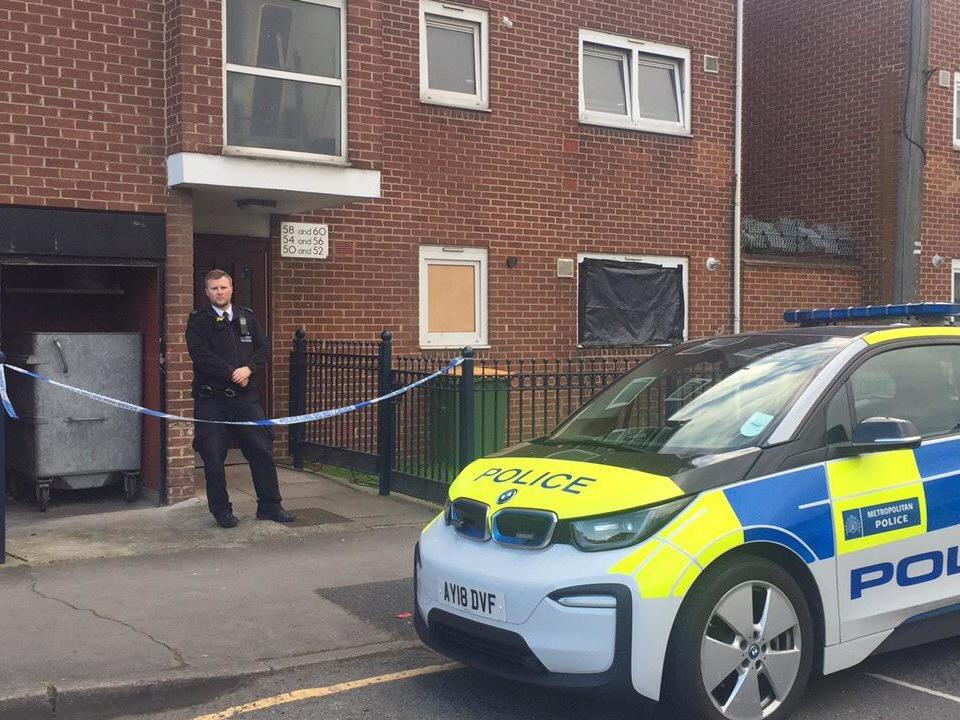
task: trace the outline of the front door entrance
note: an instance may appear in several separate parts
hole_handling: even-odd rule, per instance
[[[269,241],[265,239],[244,237],[232,237],[197,235],[195,239],[194,267],[195,271],[195,308],[200,309],[209,304],[204,292],[204,275],[213,268],[220,268],[232,276],[234,288],[233,304],[251,308],[269,335],[268,270],[268,257]],[[270,416],[271,381],[270,358],[268,353],[268,365],[265,376],[259,384],[260,401],[265,413]]]

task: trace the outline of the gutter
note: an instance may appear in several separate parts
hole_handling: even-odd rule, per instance
[[[916,302],[919,288],[919,262],[921,253],[922,207],[924,169],[926,162],[925,138],[926,134],[928,68],[930,43],[930,0],[912,0],[909,7],[906,66],[905,67],[902,122],[900,142],[900,165],[898,183],[898,199],[893,276],[893,303]]]

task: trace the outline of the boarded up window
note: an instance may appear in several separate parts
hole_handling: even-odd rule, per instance
[[[683,340],[685,311],[682,268],[615,260],[587,258],[580,262],[578,280],[578,341],[582,346],[603,347],[630,346],[667,344]]]
[[[474,265],[430,264],[428,268],[428,328],[430,333],[463,332],[476,332],[476,281]]]

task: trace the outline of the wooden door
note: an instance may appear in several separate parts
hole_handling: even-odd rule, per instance
[[[195,239],[194,269],[195,275],[195,306],[198,310],[210,304],[205,294],[204,276],[210,269],[219,268],[231,275],[234,289],[233,304],[251,308],[265,330],[269,335],[269,294],[268,283],[269,275],[268,260],[269,240],[260,238],[209,236],[197,235]],[[271,373],[270,352],[266,372],[259,384],[260,401],[265,413],[269,416],[271,411],[270,399]]]

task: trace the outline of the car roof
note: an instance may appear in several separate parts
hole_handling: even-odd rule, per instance
[[[960,327],[946,326],[916,325],[902,323],[881,325],[817,325],[793,327],[789,327],[744,333],[745,335],[768,336],[785,336],[796,335],[830,337],[843,337],[852,338],[864,336],[868,338],[875,333],[882,333],[891,339],[902,338],[940,336],[960,337]]]

